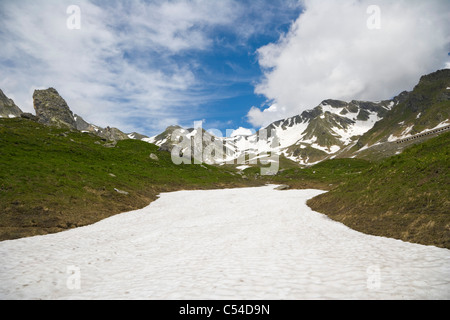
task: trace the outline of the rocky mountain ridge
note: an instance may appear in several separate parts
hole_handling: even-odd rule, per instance
[[[206,130],[185,129],[175,126],[168,127],[162,134],[144,140],[159,146],[169,152],[182,141],[192,140],[192,149],[203,148],[213,140],[213,149],[221,151],[215,153],[207,152],[203,154],[203,161],[213,164],[255,164],[252,160],[265,158],[264,154],[275,154],[291,160],[299,165],[310,165],[328,159],[344,157],[350,158],[355,157],[384,157],[400,153],[406,145],[394,143],[409,136],[432,131],[450,124],[450,69],[444,69],[422,77],[418,85],[410,92],[404,91],[394,98],[378,102],[326,100],[315,108],[293,117],[277,121],[253,135],[222,138],[212,136]],[[196,137],[202,132],[206,132],[203,137]]]
[[[12,118],[19,117],[23,113],[21,109],[15,104],[13,100],[8,98],[3,92],[0,88],[0,118]]]
[[[134,133],[128,135],[116,128],[107,127],[103,128],[87,122],[80,116],[73,113],[65,100],[61,96],[55,88],[49,88],[45,90],[35,90],[33,96],[33,104],[36,114],[24,113],[14,103],[11,99],[7,98],[0,89],[0,118],[11,118],[20,117],[32,120],[45,125],[60,128],[66,128],[69,130],[77,130],[83,132],[88,132],[96,135],[106,140],[115,142],[128,139],[142,139],[147,137]]]
[[[36,90],[33,96],[36,115],[26,114],[0,91],[0,117],[16,117],[21,116],[48,125],[95,134],[103,139],[115,142],[128,139],[137,139],[160,146],[160,150],[171,152],[176,148],[180,156],[209,164],[254,165],[274,155],[287,159],[298,165],[311,165],[327,159],[340,158],[357,158],[385,157],[400,153],[406,145],[394,143],[422,133],[433,132],[440,133],[435,129],[444,128],[450,125],[450,69],[444,69],[422,77],[416,87],[410,92],[406,91],[391,99],[375,102],[354,100],[349,102],[329,99],[324,101],[318,106],[293,117],[277,121],[249,136],[221,137],[200,127],[187,129],[176,126],[170,126],[162,133],[150,138],[135,132],[126,134],[116,128],[102,128],[87,122],[79,115],[73,114],[66,102],[54,88],[43,90]]]

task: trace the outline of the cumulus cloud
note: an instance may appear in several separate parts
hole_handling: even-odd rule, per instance
[[[189,122],[196,114],[200,105],[217,98],[217,94],[208,93],[202,79],[197,78],[194,73],[196,60],[189,54],[185,60],[183,54],[211,49],[214,41],[214,29],[227,27],[232,29],[242,9],[235,0],[213,1],[198,0],[156,1],[106,1],[76,0],[76,4],[80,9],[80,29],[67,28],[67,20],[71,17],[66,9],[75,3],[71,0],[51,1],[0,1],[0,40],[2,47],[0,54],[0,86],[24,111],[33,112],[32,94],[35,89],[55,87],[75,112],[92,122],[102,126],[116,126],[125,131],[146,130],[156,133],[169,123],[182,125]]]
[[[295,5],[296,0],[289,0],[287,7],[282,0],[273,1],[257,0],[246,3],[236,0],[195,0],[153,1],[141,0],[126,1],[120,0],[50,0],[46,1],[18,0],[14,1],[0,1],[0,86],[24,111],[33,112],[32,95],[35,89],[55,87],[66,100],[73,110],[89,121],[102,126],[115,126],[125,131],[143,131],[148,134],[158,133],[169,124],[189,125],[193,119],[205,117],[207,103],[231,96],[229,91],[221,88],[238,80],[220,78],[211,70],[206,70],[197,54],[218,49],[235,50],[237,46],[244,46],[255,33],[263,34],[286,17]],[[80,29],[67,29],[67,8],[74,4],[81,9]],[[217,39],[218,31],[232,35],[227,39]]]
[[[73,110],[94,123],[104,126],[116,126],[132,132],[135,123],[129,119],[145,117],[139,123],[144,127],[158,127],[161,119],[175,119],[179,122],[183,121],[183,113],[178,110],[187,99],[185,91],[196,86],[193,74],[185,65],[174,63],[169,53],[196,48],[203,50],[206,40],[199,36],[195,37],[198,41],[187,41],[189,28],[199,16],[190,16],[188,21],[179,18],[179,11],[192,12],[187,8],[169,7],[163,3],[148,5],[141,1],[134,1],[126,7],[118,3],[107,2],[100,5],[87,0],[76,1],[81,11],[81,28],[73,30],[67,27],[67,9],[73,1],[47,1],[41,2],[21,0],[2,2],[0,6],[2,52],[0,56],[1,74],[0,85],[24,111],[32,112],[32,92],[36,89],[55,87],[66,100]],[[165,57],[158,53],[158,66],[151,64],[152,56],[161,51],[166,52]],[[159,16],[159,20],[146,19],[146,9]],[[159,28],[149,25],[149,20],[159,24]],[[118,9],[124,10],[119,18]],[[207,21],[198,23],[204,25]]]
[[[259,63],[264,72],[264,77],[256,86],[255,92],[263,95],[278,106],[275,110],[270,108],[263,111],[254,107],[248,113],[249,123],[259,126],[276,116],[282,118],[295,115],[306,109],[311,109],[327,99],[355,100],[378,100],[387,99],[405,90],[411,90],[422,75],[444,68],[449,61],[450,25],[447,20],[450,13],[450,2],[443,0],[420,1],[412,0],[401,0],[397,1],[381,0],[374,1],[362,0],[326,0],[322,1],[304,0],[305,10],[292,25],[288,33],[281,36],[278,42],[269,44],[258,49]],[[373,16],[377,13],[368,7],[374,4],[379,10],[380,16]],[[379,22],[379,26],[373,28],[373,24]]]
[[[251,129],[240,127],[237,129],[232,131],[230,137],[243,136],[249,136],[254,134],[255,132],[256,131]]]
[[[285,107],[281,107],[276,104],[274,104],[269,107],[263,110],[254,106],[250,110],[247,116],[248,122],[254,126],[259,128],[267,126],[271,123],[284,118],[288,112]]]

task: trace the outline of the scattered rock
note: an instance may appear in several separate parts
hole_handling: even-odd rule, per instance
[[[101,129],[96,133],[98,136],[108,140],[111,141],[118,142],[116,141],[126,140],[130,138],[124,133],[118,129],[116,128],[112,128],[108,127],[104,129]]]
[[[290,188],[290,186],[286,185],[281,185],[274,189],[275,190],[281,191],[285,190],[289,190]]]
[[[158,156],[153,153],[151,153],[149,157],[151,157],[149,158],[155,161],[159,161],[159,160]]]
[[[35,122],[39,122],[39,117],[36,116],[30,113],[22,113],[21,116],[21,118],[33,121]]]
[[[113,142],[107,143],[103,145],[104,147],[109,148],[115,148],[117,144],[116,140],[115,142],[114,140]]]
[[[158,151],[163,152],[171,152],[171,148],[172,149],[170,145],[162,145],[158,150]]]
[[[114,192],[115,191],[120,194],[126,195],[130,194],[128,192],[120,190],[116,188],[114,188]]]
[[[116,178],[116,175],[115,175],[111,173],[109,173],[109,177],[110,176],[114,178]]]

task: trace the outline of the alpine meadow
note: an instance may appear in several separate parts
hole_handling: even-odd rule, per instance
[[[93,0],[50,2],[0,2],[0,41],[5,44],[0,54],[0,300],[183,300],[182,308],[174,307],[171,314],[215,317],[219,313],[255,314],[258,309],[275,316],[274,300],[449,300],[450,296],[450,82],[449,1],[328,1],[267,1],[139,0],[134,2]],[[242,299],[246,304],[225,303],[214,309],[208,302]],[[204,305],[194,304],[192,300],[204,300]]]

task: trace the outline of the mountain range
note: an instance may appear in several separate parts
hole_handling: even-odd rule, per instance
[[[116,128],[103,128],[87,122],[79,115],[73,114],[66,102],[54,88],[35,91],[33,98],[36,115],[24,114],[19,107],[0,90],[0,117],[11,118],[21,116],[48,125],[91,133],[112,142],[112,146],[120,140],[135,139],[157,145],[163,151],[173,151],[176,146],[181,146],[177,152],[186,157],[195,159],[200,163],[220,165],[233,164],[245,168],[249,165],[257,165],[275,155],[296,165],[312,165],[327,159],[340,158],[382,158],[400,153],[406,147],[415,142],[424,140],[450,128],[450,69],[443,69],[422,77],[416,87],[410,92],[405,91],[390,99],[372,102],[368,101],[355,101],[325,100],[318,106],[299,115],[274,122],[250,136],[221,137],[200,127],[185,129],[175,125],[167,128],[163,133],[150,137],[134,132],[127,135]]]
[[[313,109],[296,116],[274,122],[253,135],[219,138],[202,129],[184,129],[177,126],[170,126],[162,134],[143,140],[157,145],[164,150],[170,151],[182,140],[202,141],[203,146],[194,143],[194,148],[203,148],[212,141],[216,150],[224,149],[218,155],[210,152],[203,153],[203,161],[212,164],[234,163],[242,165],[255,163],[255,159],[260,160],[270,152],[301,165],[311,165],[327,159],[340,158],[381,158],[400,153],[414,141],[403,141],[409,138],[424,135],[417,141],[422,141],[450,127],[450,69],[444,69],[422,77],[411,93],[406,91],[388,100],[372,102],[366,101],[352,101],[326,100]]]
[[[57,90],[53,88],[45,90],[35,90],[33,97],[33,103],[36,115],[28,113],[23,113],[19,107],[0,90],[0,118],[13,118],[20,117],[32,120],[52,127],[63,128],[94,134],[108,141],[115,143],[118,141],[134,138],[142,139],[148,137],[136,133],[126,134],[116,128],[107,127],[103,128],[87,122],[80,116],[73,113],[65,101],[60,95]]]
[[[449,155],[450,125],[450,70],[441,70],[422,77],[414,89],[387,100],[374,102],[325,100],[315,108],[293,117],[274,122],[251,136],[220,137],[218,133],[205,130],[198,124],[189,130],[173,125],[160,134],[149,138],[137,133],[126,134],[115,128],[103,128],[89,123],[74,113],[55,89],[36,90],[33,96],[35,114],[23,113],[15,103],[0,91],[0,147],[0,241],[56,232],[91,224],[116,214],[145,207],[163,192],[198,189],[216,189],[261,186],[267,184],[282,185],[286,188],[320,189],[328,192],[307,202],[311,208],[360,232],[428,245],[450,248]],[[275,175],[263,175],[264,165],[279,158],[279,169]],[[172,160],[176,154],[183,154],[183,163],[197,163],[202,165],[178,165]]]

